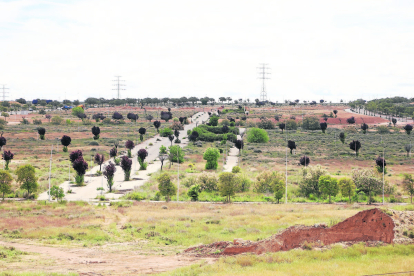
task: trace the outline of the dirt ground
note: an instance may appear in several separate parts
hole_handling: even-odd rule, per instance
[[[24,244],[0,241],[1,246],[13,247],[29,254],[22,257],[22,261],[18,262],[7,263],[0,266],[0,270],[4,271],[35,272],[51,272],[66,273],[70,272],[79,273],[79,275],[133,275],[159,273],[194,264],[203,261],[210,263],[214,262],[213,258],[207,258],[186,257],[178,255],[170,255],[166,256],[154,255],[147,255],[137,249],[138,245],[133,243],[127,244],[118,244],[97,248],[74,248],[50,247],[32,244]]]

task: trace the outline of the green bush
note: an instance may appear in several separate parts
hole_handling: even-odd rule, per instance
[[[380,127],[379,125],[377,129],[378,133],[382,134],[386,134],[390,132],[387,126],[381,125]]]
[[[136,192],[131,192],[125,195],[125,199],[134,200],[138,201],[145,200],[147,197],[148,196],[144,193],[135,191]]]
[[[191,187],[187,193],[187,194],[191,199],[193,201],[198,201],[199,194],[201,191],[200,187],[197,185],[195,185]]]
[[[311,117],[307,117],[303,119],[302,128],[306,130],[318,130],[320,129],[320,125],[319,120],[317,117],[313,117],[313,116]]]
[[[266,118],[262,119],[258,124],[257,122],[257,127],[263,129],[273,129],[275,128],[275,124],[270,120]]]
[[[169,135],[173,135],[173,132],[171,128],[165,127],[164,128],[160,130],[160,136],[163,137],[168,137]]]
[[[241,172],[241,168],[238,166],[234,166],[232,169],[232,173],[237,173]]]
[[[62,124],[63,120],[64,119],[59,116],[53,116],[51,120],[51,123],[54,125],[58,125]]]
[[[220,157],[220,153],[218,149],[217,148],[213,148],[209,147],[211,148],[207,148],[203,156],[203,159],[207,161],[205,168],[207,170],[216,170],[218,166],[218,158]]]
[[[217,126],[218,124],[219,117],[218,117],[214,115],[211,117],[210,118],[209,122],[211,126]]]
[[[286,130],[296,130],[298,126],[295,120],[291,119],[290,119],[286,121]]]
[[[248,130],[247,134],[247,138],[248,142],[253,143],[266,143],[269,141],[269,137],[267,131],[259,128],[252,128]]]
[[[110,118],[106,118],[102,120],[102,123],[105,124],[110,124],[111,123],[111,119]]]

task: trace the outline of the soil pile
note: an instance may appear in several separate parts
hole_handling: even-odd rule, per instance
[[[194,254],[199,256],[214,255],[234,255],[249,252],[259,254],[270,252],[285,251],[301,247],[307,244],[311,244],[324,246],[336,243],[343,243],[370,242],[375,241],[389,244],[394,242],[405,243],[413,241],[408,236],[412,233],[414,239],[414,232],[408,232],[414,229],[414,212],[401,212],[390,210],[384,211],[376,208],[374,209],[362,211],[351,217],[329,228],[324,224],[319,224],[312,226],[293,226],[288,228],[282,232],[262,241],[255,242],[236,239],[232,242],[220,242],[189,248],[184,252]],[[393,231],[396,226],[396,232]]]

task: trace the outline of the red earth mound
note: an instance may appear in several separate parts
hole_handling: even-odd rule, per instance
[[[205,245],[189,248],[184,253],[195,253],[199,255],[234,255],[249,252],[259,254],[270,252],[285,251],[300,247],[307,243],[328,245],[340,242],[362,242],[379,241],[385,243],[393,243],[394,239],[394,229],[395,225],[391,216],[378,209],[374,209],[362,211],[340,223],[329,228],[323,224],[311,226],[292,226],[280,233],[272,236],[268,239],[256,242],[246,241],[239,239],[235,239],[234,242],[217,242],[209,245]]]

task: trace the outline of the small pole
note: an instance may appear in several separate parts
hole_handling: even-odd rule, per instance
[[[51,201],[50,189],[51,187],[50,188],[51,184],[51,171],[52,161],[53,147],[53,143],[52,145],[51,151],[50,164],[49,179],[49,201]]]
[[[382,188],[383,192],[382,190],[383,194],[383,206],[384,204],[384,192],[385,180],[384,182],[385,176],[385,149],[384,147],[383,154],[383,190]]]
[[[179,202],[179,189],[180,185],[179,172],[179,147],[178,145],[177,151],[177,155],[178,171],[178,182],[177,197],[177,202]]]

